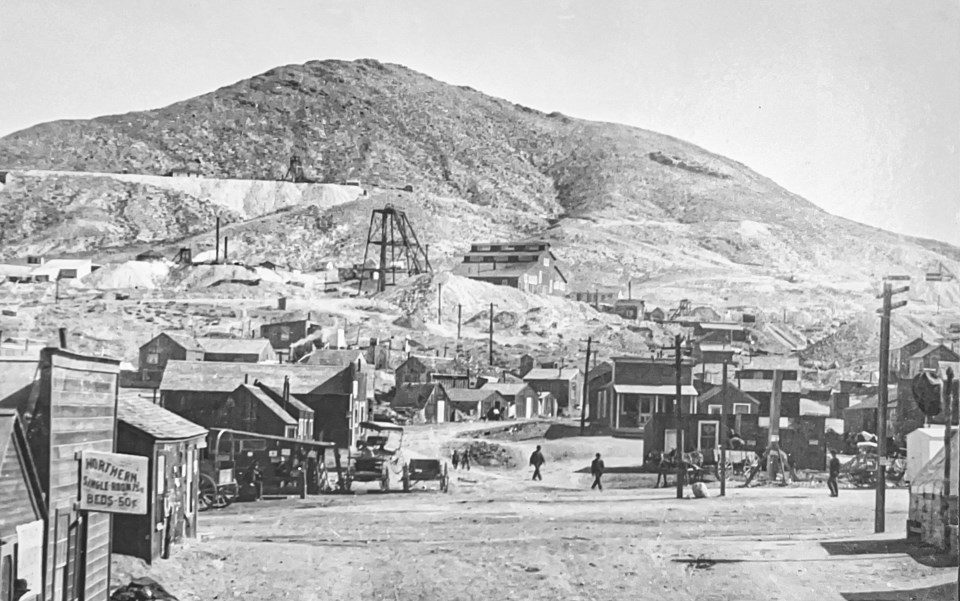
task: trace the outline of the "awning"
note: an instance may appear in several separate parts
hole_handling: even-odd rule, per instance
[[[614,385],[614,391],[619,394],[637,394],[650,395],[675,396],[676,392],[676,385]],[[681,387],[681,396],[697,396],[698,393],[695,387],[689,385]]]

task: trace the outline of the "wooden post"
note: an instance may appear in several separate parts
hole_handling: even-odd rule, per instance
[[[589,372],[591,347],[592,343],[592,337],[588,337],[588,342],[585,366],[585,374],[583,386],[583,397],[581,405],[580,430],[580,434],[582,437],[585,433],[585,424],[586,408],[588,400],[588,386],[589,380],[588,376]]]
[[[676,404],[675,408],[677,423],[677,447],[676,451],[677,467],[677,474],[676,495],[677,499],[683,499],[683,483],[685,476],[685,465],[683,460],[684,452],[684,435],[682,405],[682,351],[681,347],[682,339],[680,335],[675,335],[675,359],[676,381]]]
[[[220,259],[220,219],[219,215],[216,219],[216,229],[215,236],[216,240],[215,245],[215,264],[219,263]]]
[[[438,309],[437,313],[438,325],[441,325],[442,321],[442,283],[438,283]]]
[[[224,236],[223,241],[223,260],[224,264],[228,264],[228,237]]]
[[[458,304],[458,309],[457,332],[457,340],[459,341],[461,337],[461,331],[462,309],[462,304]]]
[[[60,348],[66,350],[68,347],[67,333],[67,329],[63,327],[58,329],[59,339],[59,344]]]
[[[945,425],[944,438],[944,474],[943,479],[940,510],[947,550],[950,550],[951,540],[950,534],[949,499],[952,488],[951,484],[952,452],[951,446],[952,440],[952,392],[954,376],[953,369],[948,367],[946,371],[946,378],[941,385],[941,394]]]
[[[769,440],[767,456],[767,474],[768,478],[771,482],[775,480],[778,472],[784,468],[777,470],[777,467],[780,463],[779,427],[780,415],[780,408],[782,392],[782,372],[779,370],[774,370],[773,377],[773,387],[771,397],[769,434]],[[776,456],[776,463],[772,460]]]
[[[489,327],[489,346],[488,350],[489,360],[489,365],[493,366],[493,334],[494,328],[493,324],[494,312],[494,304],[490,302]]]
[[[727,363],[725,359],[722,366],[721,410],[721,425],[719,434],[720,450],[720,464],[721,468],[720,485],[720,496],[725,496],[726,486],[726,453],[727,407]]]
[[[886,428],[888,400],[890,328],[892,285],[886,281],[883,285],[880,342],[878,399],[877,420],[878,453],[877,470],[877,479],[875,497],[875,533],[881,533],[885,531],[885,473],[886,447]]]

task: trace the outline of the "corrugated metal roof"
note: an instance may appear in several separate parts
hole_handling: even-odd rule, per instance
[[[579,369],[573,368],[556,369],[552,368],[536,368],[531,370],[523,376],[524,381],[537,380],[560,380],[569,381],[577,378],[580,374]]]
[[[282,390],[285,375],[290,377],[290,394],[309,394],[337,375],[343,372],[345,368],[333,366],[315,366],[311,365],[183,361],[174,360],[167,363],[159,389],[163,391],[207,392],[231,392],[246,381],[252,382],[259,380],[272,388]]]
[[[204,436],[208,433],[206,429],[190,421],[147,400],[130,395],[118,396],[117,419],[141,431],[157,440],[181,440]]]

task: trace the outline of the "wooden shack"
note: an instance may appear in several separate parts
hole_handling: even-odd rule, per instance
[[[43,563],[43,599],[83,599],[87,601],[107,601],[109,594],[111,526],[111,515],[99,512],[82,512],[77,509],[80,470],[77,453],[83,451],[114,452],[116,409],[120,368],[118,360],[80,355],[62,349],[46,348],[41,353],[33,392],[20,402],[20,414],[25,422],[29,445],[46,499],[44,558]]]
[[[161,557],[168,557],[172,545],[185,539],[197,537],[199,469],[199,451],[206,446],[206,429],[135,395],[124,395],[118,401],[117,452],[145,457],[149,460],[148,512],[144,515],[118,514],[114,516],[113,548],[115,552],[140,558],[150,563]]]
[[[44,529],[43,519],[45,514],[42,489],[31,455],[24,425],[14,409],[0,409],[0,513],[0,600],[6,601],[16,581],[21,579],[27,582],[28,594],[39,593],[42,586],[42,572]]]

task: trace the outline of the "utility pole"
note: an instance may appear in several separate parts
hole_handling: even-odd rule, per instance
[[[458,310],[457,316],[458,314],[457,325],[457,340],[459,341],[461,337],[461,332],[462,310],[462,304],[457,304]]]
[[[779,370],[774,370],[773,375],[773,385],[771,397],[769,436],[769,440],[767,456],[767,473],[768,479],[772,482],[776,480],[779,465],[781,471],[784,469],[780,461],[779,431],[780,411],[782,392],[782,379],[783,373]]]
[[[682,350],[681,348],[682,338],[679,334],[675,336],[675,360],[676,382],[676,399],[675,408],[677,424],[677,447],[676,451],[677,469],[676,480],[677,478],[676,495],[677,499],[683,499],[683,481],[685,477],[685,465],[683,460],[684,452],[684,435],[682,405]]]
[[[441,325],[442,321],[442,283],[438,283],[438,309],[437,313],[438,325]]]
[[[952,368],[948,367],[946,371],[946,378],[941,384],[941,394],[943,410],[945,420],[944,443],[944,472],[940,508],[945,540],[949,549],[951,537],[951,532],[949,514],[949,499],[952,488],[951,484],[952,454],[951,444],[952,440],[952,397],[954,374]]]
[[[721,410],[721,423],[719,435],[720,447],[720,464],[721,468],[720,485],[720,496],[725,496],[727,471],[726,466],[726,449],[727,417],[727,362],[725,359],[722,366]]]
[[[588,337],[587,346],[587,350],[585,366],[583,392],[583,397],[581,405],[580,432],[581,437],[585,434],[585,426],[586,408],[588,400],[588,385],[589,381],[588,377],[589,373],[591,348],[592,344],[592,337]]]
[[[488,357],[489,365],[493,367],[493,338],[494,326],[493,322],[494,316],[494,303],[490,303],[489,324],[489,334]]]
[[[906,305],[906,301],[892,302],[893,295],[908,291],[910,287],[904,286],[894,289],[889,281],[884,281],[882,295],[882,308],[877,311],[881,314],[880,351],[880,371],[878,387],[878,406],[877,421],[878,453],[875,510],[875,533],[881,533],[885,531],[885,486],[886,458],[889,364],[890,331],[892,310]],[[888,276],[885,280],[896,279],[909,279],[908,276]]]
[[[216,219],[216,228],[215,259],[214,263],[217,264],[220,262],[220,219],[219,215]]]

